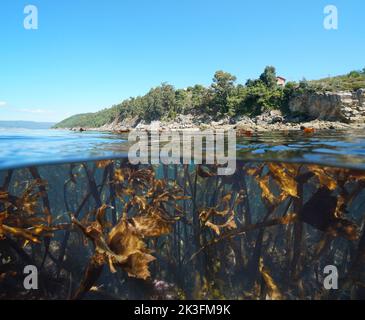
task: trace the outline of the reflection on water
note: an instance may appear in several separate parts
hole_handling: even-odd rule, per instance
[[[239,139],[238,154],[238,159],[263,160],[269,160],[314,163],[344,167],[360,168],[365,169],[365,134],[363,130],[343,131],[320,131],[313,134],[306,134],[302,132],[286,132],[260,133],[250,137],[246,137]]]
[[[91,159],[96,158],[110,157],[118,154],[124,156],[128,150],[123,137],[113,134],[97,132],[77,132],[62,130],[31,130],[7,129],[0,131],[0,168],[7,168],[46,163],[74,161]]]
[[[365,299],[365,231],[365,171],[298,163],[257,162],[237,161],[237,170],[233,176],[216,176],[217,166],[178,165],[131,166],[126,159],[59,164],[0,171],[0,298],[35,299],[186,299]],[[41,290],[24,290],[22,269],[29,264],[38,266]],[[338,290],[326,290],[324,269],[329,265],[336,266],[339,276]]]
[[[122,157],[127,155],[130,145],[127,134],[118,134],[98,132],[76,132],[61,130],[0,130],[0,169],[30,165],[101,159]],[[237,137],[237,158],[249,160],[269,160],[303,162],[309,162],[321,164],[359,168],[365,169],[365,134],[363,130],[344,131],[333,130],[329,131],[319,131],[313,134],[306,134],[302,132],[273,132],[255,133],[251,136]],[[210,153],[214,150],[206,150]]]

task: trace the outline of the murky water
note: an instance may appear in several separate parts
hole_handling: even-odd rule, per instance
[[[40,165],[15,169],[3,169],[0,174],[0,299],[82,299],[268,299],[364,299],[365,259],[364,213],[365,209],[365,175],[361,163],[356,170],[353,162],[346,167],[320,164],[238,160],[235,174],[231,176],[217,176],[215,166],[175,165],[131,166],[125,157],[111,160]],[[25,265],[35,265],[39,273],[39,290],[26,290],[23,285]],[[330,151],[331,139],[319,141],[310,136],[307,141],[285,143],[288,147],[309,144],[318,151],[325,144]],[[266,150],[276,148],[259,137],[248,137]],[[334,266],[338,274],[338,284],[331,277]],[[337,285],[339,290],[329,290],[328,286]],[[352,150],[357,149],[357,142],[353,139]]]

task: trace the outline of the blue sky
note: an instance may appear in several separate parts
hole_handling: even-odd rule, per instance
[[[57,121],[73,114],[100,110],[129,97],[146,93],[151,88],[165,81],[180,88],[199,83],[208,86],[215,71],[222,69],[236,75],[239,83],[258,76],[266,65],[275,65],[279,74],[291,80],[310,79],[345,73],[351,70],[365,67],[365,1],[361,0],[223,0],[26,0],[0,0],[0,120],[18,120]],[[327,4],[337,5],[339,15],[339,30],[325,30],[323,26],[324,15],[323,10]],[[24,7],[29,4],[37,5],[39,24],[38,30],[24,30]]]

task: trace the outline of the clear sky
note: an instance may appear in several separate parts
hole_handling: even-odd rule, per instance
[[[209,85],[215,71],[221,69],[233,73],[242,84],[249,78],[257,77],[267,64],[276,66],[278,73],[290,80],[310,79],[345,73],[365,67],[365,0],[165,0],[0,0],[0,120],[18,120],[57,121],[73,114],[100,110],[131,96],[144,94],[152,87],[166,81],[180,89],[196,83]],[[330,4],[337,5],[339,15],[338,30],[327,30],[323,27],[324,7]],[[24,7],[29,4],[37,5],[38,11],[38,30],[27,30],[23,27]]]

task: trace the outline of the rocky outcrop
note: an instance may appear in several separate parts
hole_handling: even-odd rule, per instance
[[[348,123],[359,122],[365,122],[365,89],[360,89],[355,92],[341,92],[311,93],[307,93],[295,96],[290,100],[289,105],[290,111],[302,114],[314,119],[333,121],[340,121]]]
[[[120,119],[118,116],[113,122],[100,127],[100,130],[113,131],[126,131],[137,126],[140,120],[139,117],[129,118]]]

